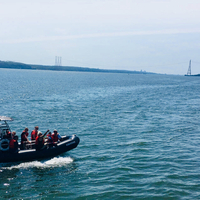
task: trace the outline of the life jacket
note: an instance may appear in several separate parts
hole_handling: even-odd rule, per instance
[[[44,144],[44,140],[43,137],[41,137],[37,136],[36,139],[36,144],[35,142],[36,145],[43,144]]]
[[[9,144],[9,148],[12,149],[17,149],[18,148],[18,144],[17,140],[11,139]]]
[[[11,139],[9,144],[9,148],[14,149],[14,144],[16,141],[17,140]]]
[[[23,131],[21,135],[21,143],[24,143],[22,142],[27,141],[26,135],[27,134]]]
[[[5,136],[6,139],[11,139],[12,137],[10,130]]]
[[[51,143],[52,145],[53,141],[52,135],[48,134],[47,137],[47,141],[50,145]]]
[[[58,139],[58,134],[54,135],[56,134],[52,134],[52,138],[53,142],[57,142],[59,138]]]
[[[25,133],[25,134],[28,138],[29,133],[27,132],[25,132],[25,130],[21,133]]]
[[[42,137],[37,136],[36,139],[36,144],[35,142],[36,150],[40,150],[44,145],[44,138]]]
[[[34,130],[31,132],[31,140],[35,140],[37,136],[38,131]]]

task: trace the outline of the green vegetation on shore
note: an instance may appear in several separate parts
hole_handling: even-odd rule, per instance
[[[42,65],[38,65],[26,64],[17,62],[7,61],[0,61],[0,68],[17,69],[23,69],[40,70],[47,70],[64,71],[70,71],[87,72],[95,72],[112,73],[124,73],[141,74],[154,74],[154,73],[143,71],[138,71],[120,70],[110,70],[95,68],[76,67],[74,66],[60,66]]]

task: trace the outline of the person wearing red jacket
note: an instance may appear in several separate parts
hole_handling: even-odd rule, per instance
[[[41,150],[43,148],[44,144],[44,138],[41,132],[39,131],[37,136],[36,139],[36,143],[35,144],[36,150]]]
[[[25,145],[30,144],[32,143],[28,140],[27,134],[27,130],[25,131],[23,131],[21,135],[21,149],[23,150],[27,148],[27,146]]]
[[[46,137],[45,139],[46,139],[48,147],[52,147],[54,143],[53,140],[51,132],[49,132]]]
[[[53,142],[56,143],[60,140],[62,139],[60,135],[59,134],[55,128],[53,135],[52,133],[52,136]]]
[[[14,130],[12,133],[12,138],[13,140],[16,135],[16,132]]]
[[[23,132],[24,132],[26,136],[27,138],[29,134],[28,131],[29,129],[26,127]]]
[[[37,136],[39,127],[37,126],[35,126],[35,128],[31,133],[31,140],[35,140]]]
[[[9,146],[9,151],[12,153],[18,153],[18,136],[14,136],[10,141]]]
[[[6,135],[3,137],[7,139],[11,139],[12,138],[12,134],[11,133],[9,130],[6,130]]]

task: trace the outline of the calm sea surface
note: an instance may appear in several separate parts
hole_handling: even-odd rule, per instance
[[[63,72],[47,71],[13,70],[0,69],[0,115],[12,117],[14,121],[9,123],[12,131],[16,131],[19,136],[25,127],[29,127],[29,134],[37,124],[43,133],[48,129],[52,131],[56,128],[61,135],[77,134],[80,138],[80,143],[77,148],[55,158],[41,161],[18,163],[0,164],[0,199],[49,199],[53,198],[62,199],[92,200],[99,199],[200,199],[200,77],[193,77],[158,75],[139,75],[95,73]]]

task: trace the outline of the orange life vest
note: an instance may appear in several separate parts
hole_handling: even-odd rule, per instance
[[[44,139],[38,136],[36,138],[36,144],[35,142],[36,145],[43,144],[44,144]],[[38,139],[41,138],[41,141]]]
[[[29,133],[24,130],[23,132],[24,132],[27,137],[28,137]]]
[[[16,140],[12,139],[11,139],[9,144],[9,148],[14,149],[15,148],[15,144]]]
[[[56,134],[57,135],[53,134],[52,133],[52,138],[53,142],[57,142],[58,140],[58,135]]]
[[[37,136],[38,131],[33,130],[31,133],[31,140],[35,140]]]

